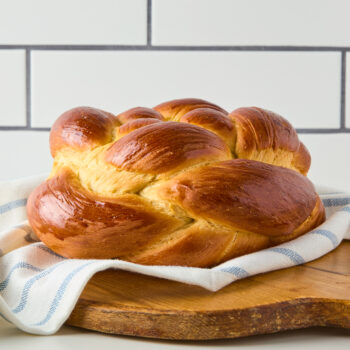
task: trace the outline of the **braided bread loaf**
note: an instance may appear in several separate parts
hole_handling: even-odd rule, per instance
[[[217,105],[198,99],[183,99],[166,102],[151,109],[138,107],[116,116],[101,110],[85,107],[74,108],[61,115],[53,126],[50,136],[50,145],[54,163],[50,177],[30,194],[27,207],[29,221],[39,238],[55,252],[69,258],[118,258],[142,264],[185,265],[202,267],[211,266],[232,258],[290,240],[314,228],[324,221],[324,208],[312,184],[305,176],[310,166],[310,156],[291,125],[281,116],[259,108],[240,108],[229,114]]]

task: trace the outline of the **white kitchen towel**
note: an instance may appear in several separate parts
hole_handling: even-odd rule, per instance
[[[54,334],[70,315],[82,291],[89,280],[96,272],[111,268],[120,269],[201,286],[214,292],[237,280],[257,274],[298,265],[316,259],[334,249],[339,245],[343,238],[350,238],[350,195],[321,188],[317,189],[326,208],[327,221],[316,229],[292,241],[274,247],[233,259],[211,269],[170,266],[145,266],[118,260],[90,260],[66,259],[54,253],[38,240],[26,221],[25,207],[27,198],[32,189],[46,177],[40,176],[0,184],[0,256],[0,315],[24,331],[36,334]]]

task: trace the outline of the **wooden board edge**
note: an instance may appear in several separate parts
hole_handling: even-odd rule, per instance
[[[75,308],[66,323],[68,325],[105,333],[162,339],[181,340],[201,340],[233,338],[262,334],[274,333],[286,330],[305,328],[315,326],[330,326],[350,329],[350,302],[345,300],[338,300],[314,298],[300,298],[298,299],[244,309],[239,309],[220,311],[212,311],[194,312],[188,311],[146,310],[129,308],[119,309],[103,304],[86,300],[79,300]]]

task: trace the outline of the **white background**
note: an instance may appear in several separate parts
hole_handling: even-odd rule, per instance
[[[309,175],[314,182],[350,191],[350,106],[350,56],[350,20],[350,1],[343,0],[75,0],[0,0],[0,181],[51,171],[51,160],[48,148],[49,128],[57,117],[67,109],[80,105],[89,105],[117,113],[135,106],[153,106],[168,99],[187,97],[206,98],[230,111],[238,107],[255,105],[270,109],[285,116],[300,132],[300,137],[312,154],[312,165]],[[226,347],[287,348],[314,346],[341,349],[346,338],[345,332],[313,330],[239,340],[231,342],[208,343],[205,347]],[[43,338],[22,335],[3,322],[0,326],[0,342],[19,347],[23,344],[68,347],[88,339],[90,346],[154,347],[152,342],[84,333],[82,337],[74,331],[63,332],[59,337]],[[171,347],[188,348],[184,344],[156,343]]]

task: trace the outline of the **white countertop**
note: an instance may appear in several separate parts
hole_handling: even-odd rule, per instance
[[[236,349],[265,349],[294,350],[299,346],[302,350],[313,349],[328,349],[337,350],[350,348],[350,331],[346,330],[331,328],[314,328],[284,332],[277,334],[258,336],[229,340],[191,342],[169,341],[160,341],[142,338],[137,338],[122,336],[106,335],[71,327],[62,327],[60,331],[56,334],[51,336],[37,336],[24,333],[3,320],[0,320],[0,345],[1,349],[12,349],[17,350],[26,349],[44,350],[79,349],[87,344],[89,349],[118,350],[129,349],[136,350],[140,349],[144,350],[171,349],[177,349],[181,350],[202,347],[206,349],[222,349],[230,347]]]

